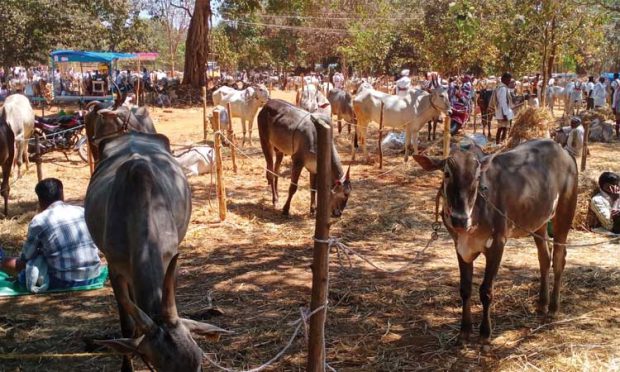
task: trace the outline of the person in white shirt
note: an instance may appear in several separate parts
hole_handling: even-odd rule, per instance
[[[506,139],[508,127],[510,122],[514,117],[514,113],[512,109],[512,102],[508,87],[512,79],[512,75],[507,72],[502,75],[500,84],[498,86],[495,90],[495,117],[498,122],[498,127],[496,137],[496,144],[499,144]]]
[[[613,105],[613,97],[615,92],[619,90],[620,85],[619,78],[620,80],[620,75],[619,73],[615,73],[614,72],[613,77],[609,83],[609,87],[610,105],[614,106]]]
[[[590,110],[594,108],[594,100],[592,96],[593,90],[595,85],[593,76],[588,76],[588,81],[585,86],[585,90],[587,105],[586,110]]]
[[[400,79],[396,81],[396,95],[401,96],[399,97],[404,97],[406,96],[408,91],[411,87],[411,80],[409,76],[411,70],[405,69],[401,71],[401,77]]]
[[[599,178],[599,193],[592,198],[590,205],[590,209],[595,215],[603,228],[616,234],[620,234],[620,177],[618,174],[610,172],[603,172]]]
[[[576,117],[572,117],[570,125],[571,128],[565,148],[573,157],[577,159],[581,156],[583,148],[584,140],[584,128],[580,118],[575,116]]]
[[[332,78],[333,83],[335,88],[340,89],[344,89],[344,75],[340,72],[335,72]]]
[[[594,106],[595,108],[604,107],[606,102],[607,92],[604,84],[605,82],[605,78],[600,76],[599,81],[599,82],[595,84],[592,95],[594,102]]]

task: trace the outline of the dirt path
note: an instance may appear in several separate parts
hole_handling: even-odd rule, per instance
[[[464,349],[453,346],[460,322],[460,300],[458,292],[458,269],[452,242],[443,228],[438,242],[407,272],[395,275],[383,274],[353,257],[351,268],[340,269],[334,254],[331,265],[330,300],[327,327],[327,358],[330,365],[340,371],[485,370],[608,370],[620,367],[620,253],[620,244],[568,250],[561,313],[556,323],[546,323],[535,315],[534,303],[538,289],[538,264],[533,239],[510,240],[496,283],[494,314],[495,331],[492,352],[483,356],[475,343]],[[196,337],[203,349],[226,366],[244,370],[268,360],[285,345],[293,330],[289,323],[299,317],[299,308],[309,306],[313,220],[309,215],[309,191],[301,188],[294,197],[289,218],[273,208],[264,173],[264,160],[257,141],[254,147],[244,149],[250,159],[240,156],[240,170],[235,176],[225,151],[228,218],[223,224],[218,221],[217,208],[210,175],[191,178],[194,207],[189,231],[180,249],[181,255],[177,301],[181,315],[205,320],[237,332],[214,343]],[[332,234],[386,268],[395,269],[414,257],[430,236],[434,198],[440,176],[425,173],[413,162],[403,167],[401,154],[387,154],[385,169],[394,171],[384,174],[374,165],[356,163],[352,165],[353,193],[344,216],[332,227]],[[0,354],[29,354],[15,360],[0,360],[0,370],[48,371],[119,370],[120,358],[113,356],[61,359],[36,358],[38,353],[77,353],[86,351],[83,339],[120,336],[114,297],[110,288],[91,292],[0,298]],[[0,242],[12,253],[18,253],[37,204],[33,190],[37,179],[33,169],[11,189],[10,219],[0,220]],[[155,109],[156,127],[176,145],[187,145],[202,138],[202,113],[200,109]],[[82,204],[90,173],[75,153],[68,163],[62,155],[45,156],[44,175],[64,180],[67,200]],[[619,171],[617,145],[592,145],[591,167],[598,170],[608,169]],[[273,366],[274,371],[304,371],[306,347],[302,336],[297,338],[290,352]],[[594,234],[573,231],[568,238],[574,242],[597,240]],[[336,137],[341,154],[348,152],[350,137],[344,133]],[[226,313],[210,319],[209,299]],[[480,284],[484,259],[476,264],[475,287]],[[376,149],[376,131],[370,130],[369,149]],[[474,296],[474,319],[480,319],[479,302]],[[288,187],[286,180],[280,182],[281,197]],[[294,94],[275,94],[292,102]],[[304,171],[300,184],[307,185],[309,179]],[[287,158],[282,168],[289,174]],[[254,125],[254,139],[259,139]],[[205,370],[215,370],[205,363]]]

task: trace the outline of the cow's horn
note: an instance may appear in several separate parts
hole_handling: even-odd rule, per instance
[[[178,256],[178,252],[171,260],[169,264],[164,278],[162,298],[162,317],[165,322],[170,323],[175,323],[178,319],[178,315],[175,296],[176,284],[176,267]]]

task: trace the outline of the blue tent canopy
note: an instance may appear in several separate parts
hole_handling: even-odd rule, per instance
[[[54,63],[55,62],[86,62],[84,63],[93,62],[110,63],[115,60],[122,59],[133,59],[138,58],[136,54],[127,53],[107,52],[85,51],[63,50],[57,50],[50,53]]]

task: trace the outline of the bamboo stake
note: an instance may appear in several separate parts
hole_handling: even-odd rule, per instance
[[[450,141],[451,137],[450,130],[450,120],[449,116],[446,115],[444,118],[444,131],[443,136],[444,134],[443,149],[443,155],[444,159],[449,157],[450,147]]]
[[[382,140],[383,136],[384,120],[384,103],[382,100],[381,105],[381,109],[380,116],[378,145],[379,157],[379,169],[383,169],[383,161]]]
[[[232,112],[231,105],[230,101],[227,105],[228,121],[228,128],[227,132],[228,134],[228,138],[230,142],[230,146],[231,156],[233,167],[233,171],[236,175],[237,171],[236,158],[235,142],[233,129],[232,122]],[[253,134],[250,131],[249,135]]]
[[[39,144],[39,137],[36,133],[34,136],[35,137],[35,141],[36,161],[35,159],[36,165],[37,175],[38,181],[42,181],[43,177],[40,149]]]
[[[221,221],[224,221],[226,217],[226,202],[225,187],[223,179],[223,172],[221,152],[221,133],[219,133],[220,129],[220,114],[219,110],[214,110],[213,115],[213,128],[215,132],[214,145],[216,168],[216,183],[217,195],[219,207],[219,216]]]
[[[588,143],[590,128],[590,124],[591,123],[587,122],[585,123],[584,142],[582,151],[581,166],[581,170],[582,172],[586,170],[588,151]]]
[[[311,266],[313,275],[312,281],[311,312],[327,304],[329,281],[328,273],[329,261],[329,244],[326,242],[329,238],[330,191],[332,178],[331,169],[332,132],[331,127],[315,121],[318,136],[317,151],[317,204],[313,261]],[[309,325],[307,371],[316,372],[324,372],[325,366],[325,340],[324,329],[326,317],[326,307],[316,313],[310,318]]]
[[[203,140],[206,144],[208,133],[208,124],[207,105],[207,96],[206,92],[207,92],[206,86],[203,86],[202,89],[203,109]]]
[[[138,69],[137,67],[138,73],[138,82],[136,90],[136,106],[138,106],[139,108],[140,87],[144,82],[142,79],[140,68],[141,66],[140,60],[138,57]]]

